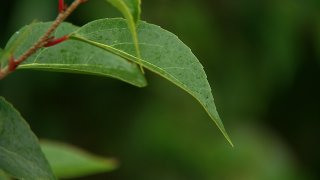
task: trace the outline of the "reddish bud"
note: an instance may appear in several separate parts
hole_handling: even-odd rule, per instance
[[[59,13],[60,13],[64,12],[67,7],[67,6],[64,1],[65,0],[59,0],[59,6],[58,4]]]
[[[69,39],[69,36],[66,35],[60,38],[56,38],[58,39],[51,38],[51,40],[49,40],[47,44],[44,45],[44,47],[50,47],[63,42]]]

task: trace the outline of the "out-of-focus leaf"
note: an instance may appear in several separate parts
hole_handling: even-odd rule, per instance
[[[0,164],[0,169],[2,169],[9,174],[19,179],[33,180],[38,179],[55,179],[50,167],[41,150],[38,143],[38,140],[31,130],[29,126],[19,113],[14,109],[12,105],[7,102],[4,98],[0,97]]]
[[[141,160],[138,164],[128,162],[131,166],[126,168],[132,171],[138,171],[139,169],[148,168],[148,173],[142,173],[135,179],[195,179],[218,180],[291,180],[298,180],[315,179],[303,177],[304,169],[297,161],[296,156],[292,153],[292,149],[271,129],[263,128],[251,122],[247,124],[245,118],[234,117],[239,121],[230,131],[237,148],[226,148],[226,145],[222,138],[216,138],[211,128],[206,128],[207,124],[190,120],[183,123],[179,122],[177,116],[188,119],[190,116],[184,114],[180,115],[175,114],[176,103],[168,105],[165,109],[166,114],[160,104],[171,99],[156,98],[155,102],[151,102],[144,107],[136,116],[136,120],[128,142],[132,142],[130,147],[133,152],[130,158]],[[195,111],[190,117],[194,118],[203,116]],[[182,138],[191,139],[198,139],[195,141],[181,141]],[[180,125],[179,131],[171,124]],[[175,159],[168,163],[168,159]],[[189,133],[193,131],[198,133]]]
[[[127,20],[127,23],[131,33],[134,44],[134,46],[136,51],[136,55],[140,60],[141,54],[139,44],[139,40],[136,27],[137,24],[140,19],[141,9],[140,4],[141,6],[141,0],[106,0],[118,9],[123,15]],[[143,69],[141,65],[141,69],[143,73]]]
[[[120,19],[103,19],[92,22],[84,26],[70,36],[71,38],[83,41],[106,50],[127,59],[137,63],[142,63],[141,65],[165,78],[195,97],[205,109],[229,142],[232,144],[228,135],[218,114],[207,78],[202,66],[198,60],[193,54],[189,48],[173,34],[157,26],[143,22],[140,22],[137,27],[139,37],[140,41],[139,45],[141,49],[141,59],[135,56],[134,49],[134,43],[129,35],[130,31],[126,25],[126,20]]]
[[[88,74],[111,77],[121,80],[136,86],[141,87],[146,86],[146,81],[136,64],[130,62],[118,56],[82,42],[70,40],[52,47],[42,49],[32,56],[25,62],[19,66],[19,69],[29,69],[64,72]],[[51,23],[37,23],[32,25],[31,32],[25,41],[19,46],[18,46],[14,52],[14,56],[18,57],[34,44],[45,31],[47,30]],[[78,28],[68,23],[63,23],[57,30],[54,35],[56,37],[60,37],[76,30]],[[10,47],[12,42],[14,42],[17,36],[13,36],[6,47]]]
[[[41,143],[41,147],[51,166],[53,170],[55,175],[59,178],[74,178],[93,174],[112,171],[117,167],[117,163],[113,160],[100,157],[90,154],[84,151],[70,145],[60,143],[45,141]]]

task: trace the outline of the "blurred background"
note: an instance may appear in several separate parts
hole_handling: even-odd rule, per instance
[[[285,180],[320,179],[319,131],[320,108],[320,0],[263,0],[142,0],[142,19],[162,27],[178,35],[193,51],[205,68],[213,91],[217,108],[236,147],[232,149],[200,105],[189,95],[165,80],[147,71],[148,87],[140,89],[116,80],[92,76],[32,71],[18,71],[0,82],[0,95],[6,97],[23,115],[39,138],[63,141],[83,148],[96,154],[116,158],[120,163],[120,168],[114,172],[86,177],[81,179],[100,179],[121,180],[125,179],[158,180]],[[30,23],[34,20],[47,21],[53,20],[57,13],[57,1],[29,0],[1,0],[0,9],[0,47],[4,47],[10,36],[22,26]],[[76,25],[81,25],[98,18],[122,16],[116,10],[102,0],[91,0],[76,11],[68,20]]]

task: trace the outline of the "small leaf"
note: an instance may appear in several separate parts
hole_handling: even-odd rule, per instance
[[[55,179],[50,167],[41,150],[38,143],[38,140],[31,130],[29,126],[26,122],[21,116],[4,98],[0,97],[0,164],[0,168],[9,174],[19,179],[33,180],[38,179]]]
[[[143,87],[146,86],[146,80],[136,64],[130,62],[118,56],[87,44],[77,41],[69,40],[67,41],[49,48],[44,48],[40,50],[35,54],[31,56],[28,60],[18,67],[18,69],[30,69],[63,72],[87,74],[97,75],[101,76],[112,77],[139,87]],[[24,31],[25,28],[32,30],[26,40],[19,46],[18,46],[14,52],[14,56],[18,57],[34,44],[45,31],[47,30],[51,23],[37,23],[32,25],[32,28],[25,27],[20,31]],[[68,23],[62,23],[54,34],[55,37],[61,37],[74,31],[78,28]],[[11,43],[15,41],[16,36],[13,36],[6,47],[11,47]]]
[[[141,58],[141,54],[139,45],[139,41],[136,28],[137,23],[140,19],[141,9],[141,0],[106,0],[118,9],[123,15],[127,21],[128,26],[130,30],[134,44],[136,55],[140,60]],[[140,66],[142,72],[144,72],[142,66]]]
[[[118,55],[122,57],[137,63],[141,62],[144,67],[160,75],[178,86],[196,98],[205,109],[229,142],[232,144],[228,135],[218,114],[207,78],[202,66],[190,49],[173,34],[157,26],[143,22],[139,23],[137,28],[140,41],[139,45],[141,49],[141,55],[142,59],[138,59],[135,55],[134,50],[134,44],[128,35],[130,31],[126,26],[126,21],[122,19],[101,19],[87,24],[71,35],[71,38],[80,40],[96,46]]]
[[[114,170],[118,166],[114,160],[95,156],[88,153],[75,147],[65,144],[53,142],[45,141],[40,143],[43,151],[49,162],[53,170],[55,175],[59,178],[75,178],[84,176],[98,173],[107,172]]]
[[[27,26],[22,30],[17,32],[14,34],[15,38],[15,39],[11,41],[9,47],[7,44],[6,49],[6,51],[3,51],[2,58],[0,55],[0,62],[2,65],[2,62],[7,61],[7,62],[3,64],[7,64],[8,60],[15,50],[26,40],[29,35],[31,31],[32,26],[33,22],[31,25]]]

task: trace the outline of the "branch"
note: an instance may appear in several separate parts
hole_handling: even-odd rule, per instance
[[[81,4],[87,1],[88,0],[75,0],[66,10],[62,10],[61,7],[61,2],[65,3],[63,1],[59,1],[59,14],[55,20],[43,36],[41,36],[37,42],[20,56],[15,60],[12,56],[10,59],[9,63],[5,68],[1,69],[0,70],[0,80],[4,78],[9,74],[15,71],[16,67],[23,62],[29,57],[47,44],[52,40],[50,37],[51,35],[66,18]]]

